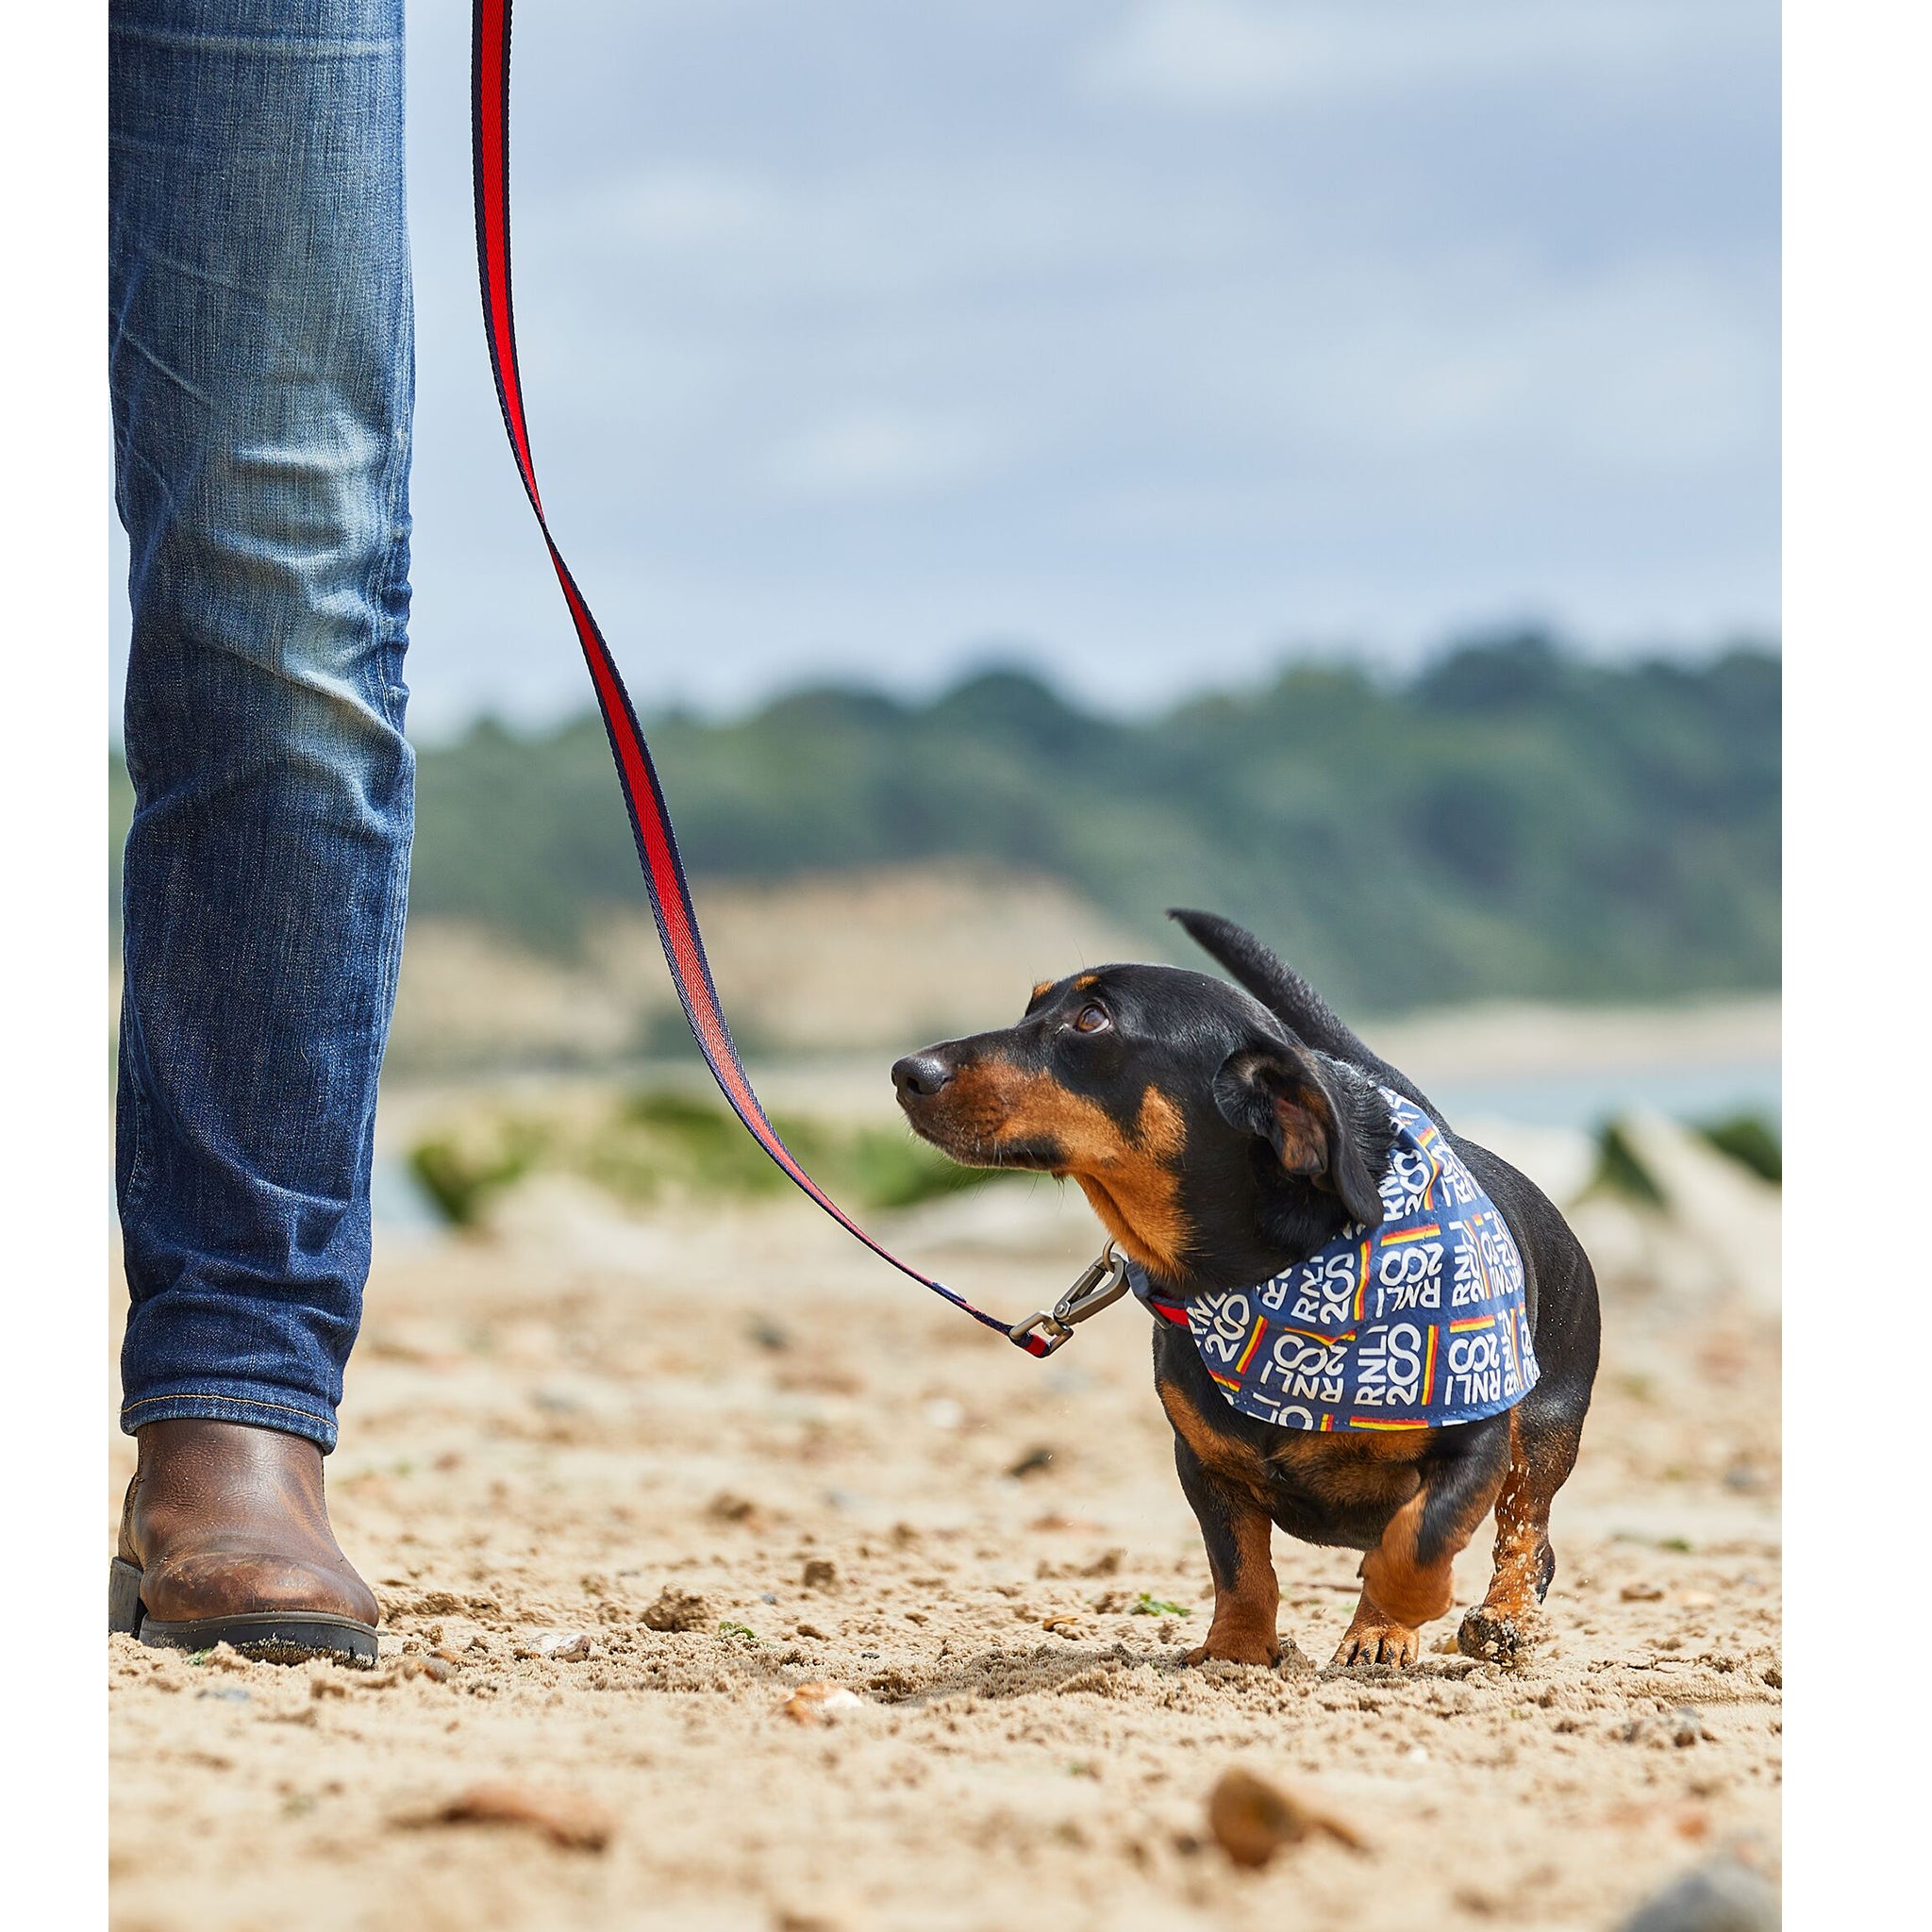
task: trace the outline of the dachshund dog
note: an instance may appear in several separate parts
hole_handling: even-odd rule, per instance
[[[1155,1383],[1174,1433],[1178,1477],[1202,1528],[1215,1591],[1211,1628],[1190,1658],[1272,1665],[1279,1657],[1273,1527],[1310,1543],[1362,1550],[1361,1594],[1335,1663],[1408,1667],[1419,1656],[1421,1627],[1451,1608],[1453,1560],[1493,1509],[1497,1527],[1491,1586],[1458,1627],[1457,1647],[1470,1656],[1515,1663],[1528,1652],[1556,1565],[1547,1529],[1553,1499],[1574,1466],[1598,1363],[1599,1309],[1591,1265],[1557,1208],[1526,1178],[1487,1149],[1456,1136],[1412,1083],[1366,1047],[1300,976],[1242,928],[1209,913],[1171,914],[1243,988],[1186,969],[1120,963],[1037,986],[1017,1025],[924,1049],[891,1069],[901,1107],[915,1132],[958,1162],[1071,1175],[1139,1274],[1135,1288],[1155,1310]],[[1332,1243],[1368,1238],[1383,1222],[1400,1113],[1435,1133],[1458,1183],[1499,1211],[1520,1263],[1520,1306],[1533,1347],[1534,1381],[1500,1411],[1441,1425],[1373,1424],[1360,1416],[1283,1426],[1231,1405],[1189,1324],[1189,1307],[1276,1280]]]

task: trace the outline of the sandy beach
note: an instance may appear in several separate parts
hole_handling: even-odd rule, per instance
[[[1777,1324],[1731,1297],[1692,1302],[1633,1279],[1607,1284],[1607,1357],[1579,1468],[1557,1506],[1558,1570],[1540,1654],[1515,1673],[1433,1649],[1408,1675],[1327,1668],[1353,1602],[1354,1556],[1276,1541],[1289,1654],[1280,1670],[1180,1664],[1207,1622],[1209,1580],[1148,1374],[1146,1317],[1123,1304],[1037,1364],[875,1262],[800,1201],[631,1221],[541,1190],[488,1236],[400,1245],[379,1259],[328,1487],[338,1532],[384,1601],[382,1659],[373,1674],[175,1655],[111,1639],[114,1924],[119,1932],[675,1927],[699,1932],[1349,1927],[1401,1932],[1419,1924],[1607,1928],[1660,1884],[1726,1849],[1775,1875],[1780,1749]],[[1054,1295],[1096,1245],[1085,1207],[1043,1183],[1015,1220],[942,1206],[902,1230],[949,1280],[1010,1319]],[[1208,1792],[1240,1766],[1341,1822],[1360,1846],[1318,1833],[1255,1871],[1231,1863],[1207,1827]],[[1488,1554],[1474,1547],[1457,1566],[1458,1601],[1480,1595]],[[117,1506],[134,1448],[113,1435],[108,1504]]]

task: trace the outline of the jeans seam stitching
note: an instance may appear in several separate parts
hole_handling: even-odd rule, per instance
[[[261,1408],[300,1416],[307,1420],[325,1424],[332,1424],[333,1419],[328,1415],[291,1406],[217,1391],[177,1391],[123,1404],[122,1414],[126,1415],[139,1408],[167,1402],[189,1401],[219,1402]]]
[[[121,1206],[124,1244],[130,1241],[142,1225],[142,1213],[152,1190],[155,1165],[149,1151],[153,1136],[153,1122],[139,1064],[144,1057],[134,1035],[139,1028],[131,1025],[123,1030],[124,1051],[117,1077],[129,1083],[134,1132],[134,1146],[126,1192]],[[124,961],[123,1008],[131,1001],[130,975]]]
[[[391,430],[379,486],[387,527],[364,591],[373,619],[378,663],[397,642],[406,656],[408,647],[407,616],[401,638],[391,638],[383,613],[399,578],[407,582],[409,535],[399,526],[408,510],[413,442],[414,371],[413,290],[406,286],[404,296],[404,328],[408,334],[406,391],[396,411],[399,426]],[[396,687],[385,671],[377,679],[379,710],[392,731],[401,736],[405,730],[403,708],[397,705]]]

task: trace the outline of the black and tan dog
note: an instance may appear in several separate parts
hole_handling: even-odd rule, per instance
[[[1502,1211],[1524,1262],[1524,1295],[1541,1376],[1512,1409],[1457,1426],[1315,1433],[1256,1420],[1223,1401],[1187,1329],[1155,1323],[1155,1381],[1174,1428],[1180,1482],[1201,1524],[1216,1593],[1210,1631],[1192,1657],[1266,1664],[1279,1657],[1272,1525],[1307,1542],[1363,1550],[1361,1598],[1335,1661],[1406,1666],[1418,1657],[1420,1627],[1450,1609],[1452,1562],[1493,1508],[1497,1524],[1492,1579],[1483,1602],[1463,1617],[1457,1643],[1469,1655],[1514,1661],[1525,1648],[1556,1567],[1547,1531],[1552,1500],[1573,1467],[1598,1363],[1599,1312],[1591,1266],[1559,1212],[1531,1182],[1487,1149],[1457,1137],[1412,1084],[1366,1047],[1293,971],[1242,929],[1211,914],[1173,914],[1247,991],[1192,971],[1119,964],[1038,986],[1017,1026],[924,1049],[892,1068],[901,1105],[915,1131],[960,1163],[1038,1170],[1076,1180],[1116,1242],[1141,1264],[1162,1297],[1177,1301],[1267,1280],[1332,1240],[1351,1220],[1375,1227],[1393,1130],[1378,1085],[1407,1096],[1434,1119],[1474,1180]]]

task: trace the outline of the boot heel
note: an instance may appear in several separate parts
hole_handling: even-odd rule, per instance
[[[144,1613],[141,1600],[142,1572],[134,1566],[117,1557],[110,1562],[108,1599],[109,1634],[138,1635]]]

